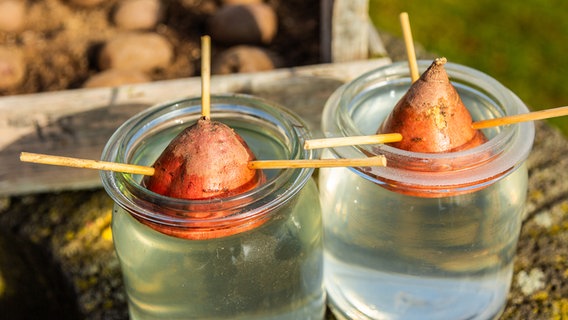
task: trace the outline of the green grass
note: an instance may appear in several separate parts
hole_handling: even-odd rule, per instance
[[[517,94],[531,109],[535,110],[568,105],[568,5],[568,1],[557,0],[545,1],[538,0],[510,1],[479,0],[475,1],[441,0],[420,1],[370,0],[370,16],[377,28],[397,36],[402,34],[398,15],[405,10],[409,15],[414,41],[420,44],[429,52],[446,57],[449,61],[469,66],[489,74]],[[568,116],[549,120],[568,136]]]

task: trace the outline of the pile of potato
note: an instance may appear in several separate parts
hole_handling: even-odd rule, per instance
[[[64,85],[68,88],[113,86],[162,80],[165,70],[177,70],[177,77],[197,76],[199,70],[188,62],[180,62],[179,54],[180,40],[172,41],[171,31],[167,30],[166,13],[173,1],[149,0],[45,0],[48,6],[55,1],[63,2],[67,11],[74,13],[76,18],[60,22],[61,28],[54,22],[50,29],[67,28],[72,32],[73,25],[88,24],[88,10],[97,10],[101,8],[110,8],[106,23],[109,27],[103,30],[93,27],[93,38],[100,34],[99,41],[91,41],[83,53],[69,48],[71,55],[82,54],[88,57],[88,62],[77,62],[56,52],[50,60],[57,71],[71,73],[74,69],[82,71],[84,77],[67,81]],[[212,74],[222,74],[263,71],[285,66],[281,56],[269,48],[279,30],[277,13],[271,5],[260,0],[232,0],[216,1],[210,0],[210,6],[204,6],[200,30],[190,30],[195,39],[204,34],[209,34],[212,39]],[[29,49],[39,44],[48,49],[49,45],[44,39],[46,32],[41,33],[41,38],[28,30],[27,22],[34,19],[34,3],[23,0],[0,0],[0,35],[5,35],[4,43],[0,43],[0,93],[23,84],[26,80],[29,65],[25,58],[40,51]],[[194,44],[190,54],[194,60],[200,57],[199,44]],[[194,0],[177,0],[180,8]],[[196,19],[193,17],[188,15],[187,19]],[[55,82],[64,80],[50,79]],[[110,28],[113,34],[107,33]]]

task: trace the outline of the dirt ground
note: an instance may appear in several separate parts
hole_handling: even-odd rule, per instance
[[[101,45],[123,31],[114,24],[111,17],[119,0],[104,0],[96,6],[76,6],[69,0],[25,0],[27,9],[24,26],[20,31],[0,31],[0,46],[17,48],[23,52],[25,69],[24,80],[17,86],[6,89],[0,89],[0,96],[32,93],[80,88],[89,77],[101,71],[96,62],[96,54]],[[173,46],[174,56],[169,66],[152,70],[148,75],[152,81],[199,76],[200,50],[200,37],[207,32],[207,20],[223,5],[221,0],[162,0],[164,12],[162,20],[151,31],[164,36]],[[319,1],[291,0],[265,0],[275,10],[278,20],[277,34],[272,42],[263,46],[281,57],[284,67],[314,64],[319,62]],[[228,48],[216,43],[214,38],[212,44],[212,57]]]

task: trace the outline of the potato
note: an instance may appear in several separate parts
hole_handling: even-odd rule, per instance
[[[27,7],[25,1],[21,0],[4,0],[0,2],[0,31],[14,32],[22,30],[25,24],[25,19],[27,11]]]
[[[26,68],[24,59],[23,54],[19,49],[0,46],[0,89],[8,89],[15,86],[20,85],[24,78],[26,72]]]
[[[151,78],[142,72],[134,70],[109,69],[91,76],[83,85],[84,88],[107,87],[111,87],[129,84],[141,83],[150,82]]]
[[[277,32],[277,19],[275,11],[268,5],[260,3],[254,4],[232,5],[225,5],[212,16],[209,21],[209,28],[212,39],[220,43],[228,45],[243,44],[268,44],[272,42]]]
[[[154,28],[160,20],[163,14],[160,0],[124,0],[118,3],[113,15],[113,20],[117,27],[127,30],[145,30]]]
[[[69,1],[71,4],[83,7],[93,7],[103,3],[104,1],[108,1],[106,0],[69,0]]]
[[[243,73],[271,70],[282,66],[281,59],[273,52],[262,48],[250,46],[236,46],[228,49],[215,58],[212,64],[212,74],[220,74]]]
[[[222,4],[228,5],[245,4],[258,3],[262,3],[262,0],[222,0]]]
[[[105,43],[98,57],[98,62],[99,68],[103,70],[110,69],[135,70],[147,72],[160,68],[165,68],[171,63],[173,56],[173,49],[171,44],[163,37],[155,33],[125,33],[120,35]]]

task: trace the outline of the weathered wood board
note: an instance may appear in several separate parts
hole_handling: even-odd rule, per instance
[[[321,34],[320,38],[321,58],[322,62],[344,62],[368,59],[370,57],[386,57],[388,54],[369,16],[369,4],[368,0],[320,0],[321,14]]]
[[[100,185],[98,171],[24,163],[19,162],[19,154],[23,151],[95,159],[99,159],[104,145],[115,129],[131,116],[152,105],[191,96],[200,96],[200,78],[182,79],[110,88],[83,89],[18,96],[0,97],[0,195],[10,195],[95,187]],[[268,72],[211,77],[212,93],[246,93],[266,98],[279,103],[301,114],[312,114],[308,118],[318,121],[323,108],[321,95],[330,95],[340,85],[369,70],[388,64],[390,60],[385,58],[342,63],[326,64],[277,70]],[[290,104],[290,95],[299,95],[307,97],[302,105]],[[315,131],[320,124],[310,123]],[[310,99],[314,95],[320,95],[317,99]]]

